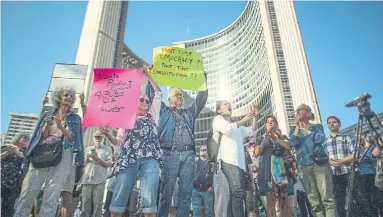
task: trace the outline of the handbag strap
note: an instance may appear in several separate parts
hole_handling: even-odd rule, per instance
[[[172,110],[173,113],[177,116],[183,120],[184,120],[186,126],[188,130],[190,135],[192,135],[192,139],[193,137],[193,133],[189,125],[184,117],[184,116],[181,115],[176,112],[177,111]]]

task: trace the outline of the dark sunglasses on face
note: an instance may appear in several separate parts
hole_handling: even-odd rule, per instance
[[[148,103],[149,105],[150,101],[146,99],[146,101],[144,98],[140,98],[140,102],[144,102],[144,100],[147,105]]]

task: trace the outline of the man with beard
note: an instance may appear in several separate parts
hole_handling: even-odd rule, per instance
[[[195,148],[194,125],[196,119],[204,107],[206,103],[208,95],[208,90],[199,92],[194,103],[188,108],[183,108],[184,103],[184,99],[182,91],[174,88],[169,91],[168,96],[169,107],[162,102],[161,106],[158,133],[162,152],[163,166],[161,169],[161,176],[160,197],[158,215],[160,217],[168,217],[172,197],[177,177],[179,178],[179,184],[178,203],[176,217],[184,217],[189,215],[191,200],[191,195],[193,187],[194,174],[189,171],[194,171],[195,165]],[[154,96],[152,87],[148,84],[147,90],[147,94],[151,99]]]
[[[13,216],[14,210],[14,205],[16,200],[19,196],[21,189],[21,185],[25,174],[25,170],[20,170],[23,160],[25,151],[29,141],[31,137],[27,134],[20,134],[12,141],[13,145],[7,146],[2,147],[1,154],[1,195],[2,201],[1,212],[1,216]]]
[[[82,191],[82,217],[97,217],[101,216],[102,212],[102,204],[104,196],[105,186],[106,180],[108,177],[108,169],[111,165],[112,159],[112,151],[110,147],[103,144],[104,136],[101,132],[97,131],[94,135],[94,145],[86,148],[85,152],[86,156],[86,160],[83,177],[81,179],[80,184],[83,184]]]

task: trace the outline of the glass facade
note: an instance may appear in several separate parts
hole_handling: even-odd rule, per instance
[[[234,119],[241,119],[250,109],[251,105],[256,104],[260,111],[258,126],[258,133],[261,134],[265,132],[264,126],[266,116],[273,113],[275,107],[273,104],[273,92],[270,74],[270,69],[261,17],[260,9],[258,1],[249,1],[241,16],[231,25],[225,29],[213,35],[198,39],[184,42],[185,48],[195,50],[201,53],[204,58],[204,65],[208,80],[209,97],[205,108],[196,121],[195,132],[197,146],[206,143],[207,134],[211,127],[215,112],[216,101],[224,99],[228,100],[232,103]],[[198,92],[196,91],[185,91],[190,97],[195,98]]]

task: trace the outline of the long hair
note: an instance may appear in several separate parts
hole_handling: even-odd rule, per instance
[[[279,124],[275,116],[271,115],[268,115],[265,120],[266,120],[265,124],[266,124],[268,119],[271,118],[274,120],[277,126],[276,132],[275,133],[280,140],[281,136],[282,135],[278,132],[279,126]]]

